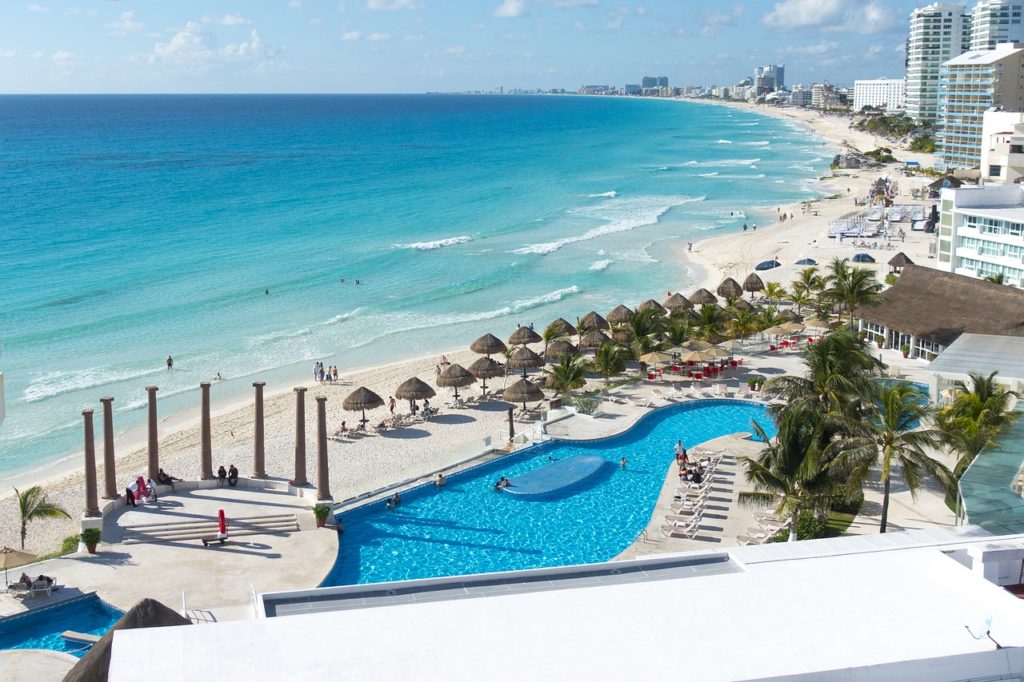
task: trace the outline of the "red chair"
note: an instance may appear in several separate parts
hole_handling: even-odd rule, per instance
[[[688,370],[688,377],[692,379],[694,376],[694,371],[692,370]]]
[[[778,347],[774,345],[770,345],[769,347],[769,351],[777,351],[778,349]]]
[[[736,360],[731,360],[730,362],[730,366],[735,369],[738,365],[738,361]]]
[[[650,380],[654,380],[656,376],[654,372],[649,371],[647,374],[647,379]]]

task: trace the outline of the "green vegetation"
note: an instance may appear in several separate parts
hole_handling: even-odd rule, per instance
[[[896,162],[897,160],[892,154],[891,148],[885,147],[881,147],[879,148],[863,154],[865,156],[881,164]]]
[[[1007,411],[1011,400],[1020,396],[1016,392],[1007,390],[996,382],[997,371],[986,376],[976,373],[969,373],[970,385],[962,381],[954,382],[954,401],[938,412],[936,424],[947,447],[959,457],[953,470],[958,479],[985,446],[991,445],[998,434],[1013,421],[1015,415]]]
[[[21,493],[15,488],[16,497],[19,506],[20,522],[20,532],[21,548],[24,549],[28,523],[35,520],[64,517],[71,518],[69,514],[57,504],[50,502],[45,493],[40,486],[34,486]]]
[[[70,554],[77,553],[80,540],[80,535],[67,536],[62,541],[60,551],[51,552],[37,556],[37,560],[41,561],[56,558]]]
[[[856,128],[872,134],[892,139],[900,139],[905,138],[920,127],[911,119],[903,114],[897,115],[882,115],[867,117],[858,121],[855,125]]]
[[[88,546],[94,547],[101,541],[101,530],[98,528],[85,528],[80,534],[81,542]]]
[[[928,135],[922,135],[913,139],[909,146],[910,151],[926,153],[934,153],[935,149],[935,143],[933,138]]]
[[[546,385],[555,390],[556,396],[564,393],[568,394],[572,391],[585,385],[586,381],[587,361],[582,356],[574,355],[561,355],[556,363],[545,370],[547,376]]]

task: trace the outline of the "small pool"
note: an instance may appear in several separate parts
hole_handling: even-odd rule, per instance
[[[588,563],[608,560],[621,553],[648,524],[678,439],[688,447],[727,434],[750,431],[754,420],[772,437],[776,430],[763,405],[736,400],[705,400],[672,405],[647,414],[628,432],[598,441],[549,441],[452,476],[440,491],[430,483],[405,493],[397,510],[386,510],[383,501],[342,513],[345,528],[336,562],[323,586],[391,581]],[[514,478],[558,460],[579,456],[601,456],[613,464],[575,488],[545,499],[530,499],[493,491],[493,483],[500,477]],[[625,469],[619,465],[622,457],[628,459]]]
[[[61,633],[68,630],[102,636],[124,613],[109,605],[93,594],[81,597],[0,620],[0,650],[13,649],[46,649],[68,653],[81,658],[87,649],[81,643],[68,643],[61,637]]]

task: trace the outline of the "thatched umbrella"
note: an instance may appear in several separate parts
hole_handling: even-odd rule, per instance
[[[755,273],[750,273],[744,281],[742,287],[743,290],[750,293],[752,299],[754,292],[763,291],[765,287],[764,283],[760,277]]]
[[[681,347],[691,350],[703,351],[713,347],[713,344],[707,341],[699,339],[692,339],[683,343]]]
[[[757,310],[754,305],[748,301],[744,299],[737,299],[731,307],[737,311],[744,311],[753,313]]]
[[[594,329],[584,334],[580,339],[579,347],[582,349],[595,348],[599,347],[610,340],[609,336],[600,330]]]
[[[806,328],[813,329],[826,330],[831,328],[832,322],[828,320],[817,317],[813,317],[809,318],[806,318],[803,322]]]
[[[509,338],[508,343],[510,346],[523,345],[539,342],[543,340],[541,336],[528,326],[520,326]]]
[[[734,339],[727,341],[718,344],[718,347],[730,353],[743,349],[746,346],[742,340]]]
[[[472,343],[470,347],[471,351],[488,356],[492,354],[503,353],[507,350],[506,344],[498,338],[492,334],[488,333],[480,337]]]
[[[663,306],[653,299],[648,299],[642,303],[637,307],[637,311],[641,311],[651,309],[655,311],[659,315],[665,315],[667,312]]]
[[[673,311],[678,308],[689,309],[693,309],[693,304],[688,299],[677,292],[668,297],[662,304],[664,308],[670,311]]]
[[[36,560],[37,555],[10,547],[4,546],[0,551],[0,564],[5,572],[5,578],[4,585],[10,584],[7,572],[8,569],[24,565]]]
[[[481,357],[472,363],[467,369],[476,378],[482,380],[482,390],[486,391],[487,387],[486,383],[486,379],[505,375],[505,366],[489,357]]]
[[[545,363],[544,359],[540,355],[525,346],[516,350],[509,358],[506,366],[511,370],[522,369],[524,378],[526,375],[526,370],[530,368],[536,368],[543,367]]]
[[[557,336],[574,336],[577,332],[575,327],[563,318],[558,318],[549,325],[547,329],[552,331]]]
[[[903,252],[899,252],[887,262],[893,272],[899,272],[908,265],[914,265],[913,261]]]
[[[681,355],[679,360],[682,362],[706,362],[714,358],[708,350],[692,350]]]
[[[523,378],[518,380],[506,388],[503,393],[503,399],[507,401],[517,403],[522,402],[524,411],[526,408],[526,403],[539,401],[544,399],[544,394],[542,390],[527,379]]]
[[[75,665],[63,679],[68,682],[102,682],[108,679],[112,642],[115,631],[140,628],[191,625],[189,620],[170,608],[155,600],[147,598],[140,601],[123,615],[90,649]]]
[[[394,395],[397,399],[404,400],[417,400],[428,399],[435,396],[436,394],[433,388],[419,378],[413,377],[404,382],[395,389]]]
[[[780,329],[784,330],[787,334],[797,334],[805,330],[805,325],[797,322],[789,322],[782,324],[778,325]]]
[[[581,335],[587,331],[596,329],[601,330],[606,330],[610,329],[609,322],[603,317],[594,311],[590,311],[580,318],[578,322],[578,331]]]
[[[608,314],[607,321],[612,325],[625,324],[629,322],[633,311],[624,305],[619,305]]]
[[[737,281],[730,277],[725,279],[718,287],[716,290],[719,296],[726,297],[740,297],[743,293],[743,289]]]
[[[347,411],[362,411],[361,423],[364,424],[369,420],[365,417],[365,410],[380,407],[384,405],[384,400],[378,395],[372,391],[364,387],[360,387],[343,399],[343,409]]]
[[[787,333],[782,327],[782,325],[776,325],[765,329],[760,333],[770,336],[781,336]]]
[[[777,316],[780,319],[790,321],[797,319],[796,313],[790,309],[785,309],[778,311]]]
[[[639,357],[639,361],[649,365],[653,365],[672,362],[673,356],[668,353],[657,351],[653,351]]]
[[[552,361],[557,360],[564,355],[579,355],[579,349],[569,341],[565,339],[556,339],[548,344],[544,354],[545,360]]]
[[[634,335],[631,329],[627,327],[620,327],[614,331],[611,339],[618,343],[625,345],[632,343]]]
[[[700,305],[717,303],[717,297],[705,288],[699,289],[689,296],[689,301],[695,305]]]
[[[450,387],[454,388],[454,398],[458,401],[458,388],[467,386],[476,382],[476,377],[465,368],[458,364],[451,364],[437,375],[435,382],[439,387]]]

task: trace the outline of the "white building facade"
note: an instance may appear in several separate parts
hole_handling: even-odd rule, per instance
[[[1022,13],[1024,13],[1024,3],[1020,0],[983,0],[972,8],[970,30],[971,35],[970,50],[994,49],[1000,43],[1024,41],[1024,24],[1022,24]]]
[[[1014,112],[1024,109],[1024,50],[1019,43],[1004,43],[991,50],[969,51],[945,63],[941,69],[936,136],[936,155],[942,168],[973,168],[979,166],[983,143],[982,130],[985,112],[992,109]]]
[[[971,17],[961,4],[935,3],[916,9],[911,13],[910,29],[907,45],[907,64],[905,80],[906,106],[907,115],[914,120],[932,122],[936,121],[939,90],[939,73],[942,64],[968,50],[970,45],[971,27]]]
[[[981,151],[980,176],[983,183],[1010,183],[1019,182],[1024,175],[1024,112],[1002,112],[990,111],[985,113],[983,121],[982,134],[983,145]]]
[[[882,78],[867,80],[858,80],[854,81],[853,102],[853,111],[858,112],[865,106],[883,108],[890,112],[903,110],[905,106],[905,81],[901,79],[891,79]]]
[[[1024,188],[1019,183],[1006,184],[992,184],[976,187],[947,188],[942,190],[938,242],[937,265],[939,269],[978,279],[1001,274],[1004,284],[1024,288]]]

